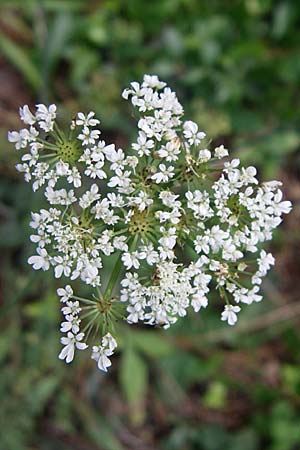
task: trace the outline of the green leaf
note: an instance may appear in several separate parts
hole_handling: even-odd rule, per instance
[[[30,392],[29,395],[28,393],[30,406],[34,413],[40,413],[49,399],[53,394],[54,391],[59,383],[59,379],[56,375],[52,375],[41,379],[35,383],[34,394],[33,396]]]
[[[233,435],[230,444],[230,449],[233,450],[258,450],[259,448],[259,439],[257,435],[254,430],[246,428]]]
[[[51,27],[47,41],[44,58],[47,65],[49,71],[51,71],[62,56],[64,48],[69,40],[74,29],[74,22],[71,15],[65,12],[60,12],[62,13],[57,14]]]
[[[146,355],[151,357],[155,357],[159,358],[168,355],[174,351],[174,348],[170,341],[167,340],[161,333],[155,332],[139,331],[135,331],[132,335],[132,340],[135,346],[142,352]]]
[[[145,405],[148,381],[148,376],[147,367],[144,361],[137,352],[136,352],[130,347],[124,350],[121,362],[120,371],[120,381],[124,395],[127,401],[129,408],[130,418],[133,424],[137,425],[143,423],[145,416]]]
[[[36,91],[40,88],[42,83],[40,75],[38,69],[34,64],[29,54],[26,50],[19,46],[0,32],[0,48],[6,57],[22,74],[30,86]]]
[[[83,10],[86,4],[86,0],[43,0],[42,4],[46,11],[53,12],[65,10],[71,11],[70,10],[78,11]],[[18,7],[30,11],[31,15],[37,8],[37,0],[2,0],[0,5],[7,5],[11,7]]]
[[[96,420],[91,420],[86,422],[86,426],[88,434],[93,441],[98,445],[101,441],[101,447],[105,450],[123,450],[124,448],[118,440],[114,434],[113,430],[112,430],[110,425],[102,416],[94,415],[96,416]]]
[[[101,449],[106,450],[124,450],[124,448],[120,442],[115,434],[113,427],[113,420],[107,421],[106,418],[99,414],[98,411],[90,407],[87,403],[83,402],[79,403],[73,400],[73,405],[84,426],[84,430],[87,436],[97,445],[97,449],[101,442]]]
[[[300,389],[300,371],[298,366],[294,366],[289,364],[284,364],[281,369],[282,370],[282,374],[283,380],[285,387],[286,390],[296,395],[299,395]]]
[[[226,404],[227,390],[226,386],[222,383],[218,381],[214,381],[216,382],[212,382],[209,386],[208,389],[203,398],[203,402],[206,406],[210,408],[214,408],[218,409],[223,408]]]
[[[287,31],[290,24],[290,22],[292,14],[291,6],[286,2],[280,2],[280,4],[276,7],[274,15],[273,30],[272,30],[274,37],[279,38],[281,38]]]

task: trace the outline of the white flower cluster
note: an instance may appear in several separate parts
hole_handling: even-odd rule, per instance
[[[66,360],[66,363],[70,363],[74,359],[75,348],[82,350],[86,349],[88,346],[82,341],[84,337],[84,333],[80,332],[80,323],[79,314],[82,309],[80,307],[78,301],[74,301],[70,300],[73,296],[73,292],[72,287],[68,285],[64,288],[59,288],[57,292],[61,299],[63,306],[61,310],[64,316],[65,320],[61,323],[61,327],[60,331],[63,333],[67,333],[67,337],[62,337],[61,342],[64,346],[59,355],[59,359]]]
[[[86,343],[82,342],[85,336],[85,332],[80,332],[80,327],[81,319],[79,318],[79,314],[82,310],[78,300],[72,301],[71,298],[76,298],[70,285],[66,285],[65,288],[59,288],[57,291],[58,296],[61,297],[62,306],[61,310],[64,316],[64,320],[61,324],[60,332],[68,334],[61,338],[61,342],[64,346],[59,354],[59,358],[69,363],[74,359],[75,349],[84,350],[89,346]],[[101,342],[101,346],[93,346],[91,358],[97,361],[98,368],[103,371],[107,371],[107,367],[111,366],[111,362],[108,357],[112,356],[117,346],[116,340],[112,337],[110,333],[106,333]]]
[[[135,323],[142,321],[151,325],[159,325],[165,328],[176,321],[178,316],[182,317],[186,315],[186,309],[191,305],[196,312],[207,306],[208,302],[206,295],[209,291],[208,285],[212,276],[201,271],[201,261],[198,259],[197,267],[192,265],[182,270],[178,270],[179,265],[175,264],[171,261],[163,260],[157,268],[153,278],[153,284],[146,286],[141,284],[138,278],[138,274],[127,272],[126,277],[121,283],[123,288],[121,292],[121,301],[129,303],[127,310],[129,314],[126,320],[130,323]]]
[[[101,345],[99,346],[93,346],[91,358],[96,361],[99,369],[106,372],[107,368],[111,366],[111,362],[108,356],[112,356],[117,346],[117,342],[116,341],[110,333],[108,333],[102,338]]]
[[[80,112],[65,134],[56,123],[56,106],[37,105],[34,114],[26,105],[20,109],[20,116],[27,128],[10,132],[7,139],[15,144],[16,150],[27,149],[16,169],[24,173],[26,182],[32,181],[33,191],[43,187],[49,207],[32,214],[31,228],[35,229],[31,239],[37,246],[36,254],[28,259],[35,269],[47,270],[52,266],[56,278],[65,277],[71,280],[79,279],[94,291],[90,299],[75,297],[70,286],[59,290],[64,305],[62,309],[65,318],[60,330],[68,336],[61,339],[64,347],[59,357],[69,363],[73,358],[75,348],[84,349],[87,345],[83,343],[84,334],[80,330],[79,311],[90,309],[82,318],[93,316],[86,327],[103,327],[101,346],[93,346],[92,358],[96,360],[100,369],[106,371],[110,364],[109,358],[118,344],[108,331],[122,305],[126,307],[128,324],[142,322],[167,328],[191,308],[197,312],[208,305],[210,290],[217,291],[224,305],[221,319],[234,326],[242,303],[250,304],[262,300],[259,290],[262,279],[274,263],[274,257],[261,248],[262,243],[272,238],[273,230],[282,222],[282,215],[291,212],[291,202],[282,200],[281,182],[273,181],[259,185],[254,167],[241,167],[239,159],[220,161],[229,155],[223,145],[213,149],[206,148],[206,135],[195,122],[183,119],[184,111],[174,92],[155,76],[145,75],[142,84],[135,82],[122,93],[125,100],[130,99],[139,114],[137,139],[126,152],[100,139],[99,122],[92,111],[86,115]],[[112,255],[117,262],[104,289],[102,285],[101,269],[106,267]],[[120,285],[119,303],[112,291]]]

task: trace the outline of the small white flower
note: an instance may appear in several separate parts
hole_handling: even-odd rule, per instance
[[[62,307],[61,310],[65,317],[66,316],[71,315],[76,316],[80,313],[81,309],[78,301],[68,301],[64,304],[66,305]]]
[[[184,123],[184,130],[183,132],[185,137],[188,141],[189,145],[196,145],[196,146],[200,144],[201,140],[203,140],[206,135],[204,132],[199,132],[198,130],[198,126],[195,122],[191,121],[187,121],[185,122]]]
[[[90,128],[86,126],[84,126],[81,133],[78,135],[78,139],[82,141],[82,145],[86,146],[89,145],[95,144],[96,140],[98,139],[101,132],[99,131],[101,130],[90,130]]]
[[[87,264],[85,268],[82,271],[80,275],[82,281],[83,281],[87,284],[91,285],[95,287],[101,285],[100,280],[98,267],[95,267],[97,266],[91,264]]]
[[[132,252],[127,252],[123,253],[122,258],[121,258],[124,264],[127,269],[131,269],[133,267],[136,269],[138,269],[140,265],[139,259],[139,253],[136,251]]]
[[[219,159],[221,159],[229,155],[228,150],[223,146],[225,145],[220,145],[219,147],[215,148],[214,152],[214,156]]]
[[[77,200],[74,194],[74,191],[72,190],[67,191],[66,189],[55,190],[51,188],[53,187],[48,186],[45,191],[45,196],[50,204],[53,205],[69,205],[73,203]]]
[[[38,270],[41,269],[45,271],[49,269],[50,265],[49,260],[49,256],[45,248],[37,248],[37,255],[36,255],[29,257],[28,262],[30,264],[32,264],[34,270]]]
[[[35,117],[31,112],[28,106],[29,105],[24,105],[24,106],[19,108],[19,112],[21,120],[22,120],[25,124],[32,125],[36,122],[36,118]]]
[[[181,206],[181,202],[178,200],[179,196],[174,194],[170,191],[161,191],[159,195],[159,197],[162,201],[163,204],[168,207],[173,208],[173,207],[180,208]]]
[[[174,227],[170,227],[167,231],[164,227],[160,227],[160,231],[164,234],[163,235],[159,240],[158,242],[164,247],[168,248],[169,249],[173,249],[176,244],[176,228]]]
[[[267,254],[265,250],[263,250],[260,252],[260,256],[258,260],[259,270],[261,274],[262,275],[266,275],[271,266],[275,264],[275,260],[272,254],[270,253]]]
[[[283,196],[282,190],[281,192],[279,189],[274,197],[274,202],[272,205],[274,213],[277,216],[279,216],[283,214],[287,214],[291,211],[292,207],[292,203],[289,201],[281,201]]]
[[[72,167],[72,168],[68,175],[67,180],[69,183],[73,183],[73,184],[75,188],[79,188],[80,187],[82,183],[81,176],[79,171],[76,167]]]
[[[195,294],[194,294],[192,298],[191,304],[195,312],[199,312],[201,308],[206,308],[208,305],[208,300],[206,296],[205,296],[200,292]]]
[[[116,341],[110,333],[107,333],[102,339],[101,345],[99,346],[93,346],[92,348],[92,352],[91,359],[95,360],[97,363],[98,368],[103,371],[107,372],[107,368],[111,366],[111,362],[108,356],[112,356],[116,347],[117,347],[117,343]]]
[[[158,253],[155,251],[152,243],[150,243],[150,244],[146,246],[142,246],[140,250],[139,257],[141,259],[146,259],[146,260],[149,265],[153,265],[153,264],[158,262],[159,258],[158,257]]]
[[[84,343],[80,341],[82,341],[84,337],[84,333],[80,333],[76,335],[75,336],[72,332],[68,332],[67,337],[63,337],[61,338],[61,342],[64,346],[59,355],[59,359],[64,360],[65,358],[66,362],[66,363],[70,363],[74,358],[75,348],[82,350],[86,349],[88,346]]]
[[[59,300],[63,303],[67,302],[73,295],[73,290],[70,285],[66,285],[65,288],[58,288],[57,291],[58,296],[59,296],[62,298]]]
[[[228,305],[225,305],[225,308],[221,315],[221,320],[223,321],[227,321],[230,326],[234,326],[237,321],[237,313],[242,309],[238,306]]]
[[[245,185],[252,184],[258,184],[258,180],[255,177],[255,176],[257,172],[256,168],[252,166],[250,166],[246,168],[242,168],[240,178],[243,182]]]
[[[113,336],[109,333],[107,333],[102,339],[102,346],[108,348],[106,349],[110,352],[113,352],[117,347],[117,342]]]
[[[27,129],[23,129],[18,132],[16,131],[9,131],[8,134],[8,141],[15,144],[16,151],[17,150],[21,150],[19,149],[24,148],[27,146],[29,138],[29,133]]]
[[[61,326],[60,331],[64,333],[70,331],[75,334],[77,334],[79,331],[80,319],[76,316],[71,315],[73,314],[69,314],[65,316],[65,321],[61,323]]]
[[[171,141],[166,143],[166,145],[161,147],[157,152],[157,154],[160,158],[164,158],[167,160],[166,161],[170,162],[178,160],[178,156],[181,152],[180,147],[177,145],[173,145],[175,144]]]
[[[100,198],[101,195],[98,192],[99,189],[98,186],[99,185],[93,184],[90,189],[90,190],[85,192],[79,200],[79,204],[83,210],[87,208],[93,203]]]
[[[139,196],[133,197],[131,198],[129,203],[138,207],[138,210],[142,212],[143,211],[149,206],[152,204],[153,204],[153,200],[150,198],[149,197],[147,193],[143,191],[140,191],[138,195]]]
[[[194,241],[195,251],[198,253],[204,252],[205,254],[209,254],[210,249],[209,240],[209,236],[202,236],[198,235]]]
[[[36,105],[37,109],[36,114],[36,118],[38,121],[40,128],[47,132],[52,131],[54,125],[54,121],[56,117],[56,105],[52,104],[48,107],[46,105],[42,104],[38,104],[39,105]]]
[[[91,126],[92,127],[93,127],[99,124],[100,122],[99,120],[94,118],[95,114],[96,113],[91,111],[86,115],[85,115],[81,112],[80,112],[77,114],[76,125],[81,125],[87,127]]]
[[[56,278],[60,278],[63,275],[67,277],[69,277],[71,273],[71,262],[68,257],[56,256],[55,256],[53,260],[55,265],[55,276]]]
[[[113,241],[113,245],[117,250],[121,250],[127,252],[128,250],[128,245],[126,244],[126,240],[127,240],[126,236],[116,236]]]
[[[225,173],[229,173],[231,172],[236,173],[236,168],[240,165],[240,161],[239,158],[236,158],[232,160],[224,163],[224,171]]]
[[[91,178],[94,179],[96,178],[103,179],[107,178],[107,175],[105,171],[103,170],[102,169],[104,163],[101,161],[100,161],[95,164],[89,164],[87,168],[84,173]]]
[[[117,174],[111,178],[108,184],[109,187],[116,188],[114,187],[122,188],[122,191],[119,189],[120,190],[118,191],[123,193],[123,191],[126,192],[127,188],[130,188],[131,180],[128,175],[132,174],[128,171],[123,172],[121,169],[116,169],[115,173]]]
[[[198,160],[200,163],[204,163],[208,162],[211,158],[211,152],[207,149],[202,149],[204,150],[200,150],[198,156]]]
[[[159,80],[157,76],[158,75],[149,75],[145,74],[143,78],[143,81],[142,86],[145,87],[149,87],[153,89],[161,89],[165,87],[166,85],[166,83]]]
[[[172,178],[173,177],[175,173],[173,172],[174,168],[173,166],[166,167],[164,164],[160,164],[159,167],[159,172],[155,173],[151,178],[158,184],[162,182],[168,182],[170,178]]]
[[[61,176],[65,176],[69,175],[70,171],[69,166],[69,164],[60,160],[60,161],[56,163],[56,171],[57,175]]]
[[[140,131],[138,136],[137,143],[133,143],[132,146],[133,149],[139,153],[137,154],[141,157],[144,155],[148,156],[151,152],[151,150],[154,146],[154,141],[151,139],[147,140],[147,135],[142,131]]]

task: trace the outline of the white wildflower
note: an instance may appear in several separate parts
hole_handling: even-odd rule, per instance
[[[92,356],[100,370],[106,371],[111,364],[110,358],[117,347],[116,340],[106,331],[118,326],[117,320],[122,314],[119,301],[123,303],[127,313],[126,321],[130,324],[141,323],[167,328],[192,310],[200,315],[216,291],[215,298],[225,306],[220,319],[233,326],[241,309],[262,300],[260,289],[263,279],[275,261],[264,245],[292,208],[291,202],[284,200],[280,182],[272,181],[259,184],[256,167],[243,167],[239,159],[219,161],[229,156],[228,150],[221,145],[212,150],[203,145],[205,136],[196,123],[184,118],[184,111],[175,93],[154,75],[145,75],[141,83],[133,82],[123,93],[123,97],[131,102],[138,114],[136,140],[124,149],[100,139],[99,121],[93,112],[79,112],[70,123],[68,130],[61,130],[56,119],[56,105],[38,104],[33,112],[25,104],[19,111],[24,129],[8,132],[8,139],[21,154],[17,169],[32,186],[33,191],[41,190],[46,204],[40,211],[32,213],[30,224],[33,230],[30,239],[37,251],[28,260],[35,270],[52,270],[57,279],[63,277],[75,282],[87,298],[76,295],[69,283],[58,289],[63,317],[60,327],[63,347],[59,357],[69,363],[74,357],[75,349],[85,349],[83,330],[99,330],[103,337],[100,344],[92,347]],[[110,268],[110,260],[115,262],[114,268]]]
[[[70,363],[74,358],[75,350],[75,348],[82,350],[86,349],[88,346],[84,342],[80,342],[82,341],[84,337],[84,333],[80,333],[76,335],[75,336],[72,332],[68,332],[67,337],[63,337],[61,338],[61,342],[64,346],[59,355],[59,359],[64,360],[65,358],[66,363]]]
[[[237,320],[237,313],[240,312],[241,308],[239,306],[225,305],[225,308],[223,312],[222,311],[221,320],[223,321],[227,321],[228,323],[228,324],[232,326],[236,324]]]

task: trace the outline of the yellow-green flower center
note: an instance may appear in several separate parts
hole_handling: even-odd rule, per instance
[[[80,149],[76,141],[66,140],[63,142],[58,142],[56,143],[57,147],[57,152],[60,159],[67,163],[74,164],[78,159],[81,153]]]
[[[132,217],[131,218],[128,229],[129,233],[136,235],[134,234],[145,235],[149,230],[149,222],[147,219],[147,212],[145,211],[139,212],[141,211],[135,211]]]

